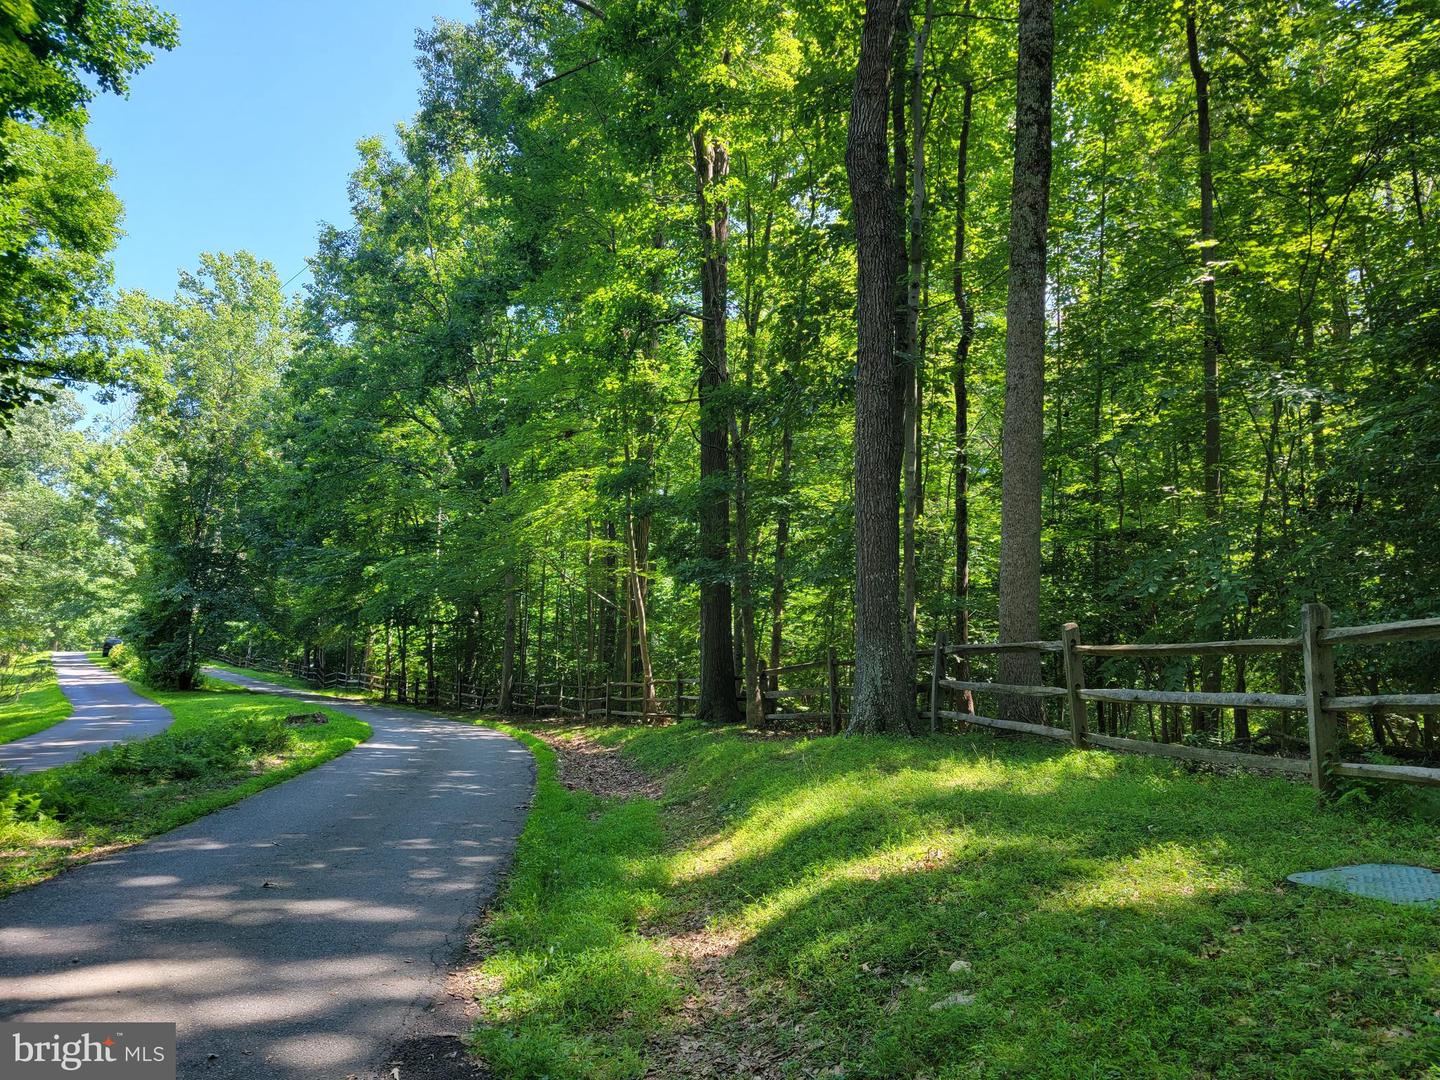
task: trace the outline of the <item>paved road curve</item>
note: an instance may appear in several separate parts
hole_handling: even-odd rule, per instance
[[[121,678],[89,661],[83,652],[54,652],[53,661],[59,685],[73,707],[71,717],[47,729],[0,746],[0,769],[15,773],[32,772],[71,762],[83,753],[92,752],[124,739],[148,737],[167,729],[174,719],[168,710],[134,692]]]
[[[467,929],[500,880],[525,816],[533,785],[533,762],[524,747],[497,732],[384,706],[360,704],[281,691],[365,719],[375,732],[368,742],[327,764],[173,832],[0,901],[0,1020],[176,1021],[179,1025],[179,1076],[287,1080],[391,1076],[387,1061],[399,1048],[465,1029],[453,1006],[432,1008],[444,995],[447,967],[463,946]],[[217,671],[216,677],[262,689],[268,685]]]

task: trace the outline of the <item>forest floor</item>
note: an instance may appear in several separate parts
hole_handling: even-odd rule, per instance
[[[65,869],[160,834],[290,778],[347,751],[370,736],[368,723],[325,709],[326,723],[287,725],[284,718],[297,711],[293,703],[267,698],[231,686],[190,692],[161,692],[131,682],[132,689],[169,709],[176,719],[167,731],[147,739],[122,743],[53,769],[0,780],[0,896],[55,875]]]
[[[73,709],[60,689],[49,655],[41,653],[19,658],[13,665],[14,670],[6,674],[23,679],[33,679],[25,690],[14,700],[0,705],[0,743],[7,743],[44,730],[66,719]]]
[[[1312,790],[1284,779],[1192,769],[1174,763],[977,734],[912,740],[763,738],[693,725],[624,729],[533,722],[517,729],[539,760],[539,789],[508,885],[486,922],[475,984],[483,1013],[476,1047],[500,1077],[1174,1077],[1440,1077],[1440,910],[1398,906],[1286,884],[1293,872],[1368,861],[1440,865],[1440,837],[1432,824],[1379,818],[1358,807],[1319,806]]]

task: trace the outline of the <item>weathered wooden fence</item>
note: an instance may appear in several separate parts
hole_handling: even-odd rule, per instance
[[[1299,637],[1175,643],[1086,643],[1077,624],[1066,623],[1059,640],[949,644],[942,633],[930,648],[917,653],[919,716],[938,732],[943,722],[984,727],[1066,741],[1076,748],[1102,748],[1304,776],[1321,791],[1332,788],[1337,777],[1440,785],[1440,767],[1345,761],[1339,758],[1341,718],[1351,713],[1440,714],[1440,693],[1337,694],[1335,675],[1335,650],[1405,641],[1440,640],[1440,618],[1335,628],[1324,604],[1309,604],[1303,610]],[[530,714],[631,721],[681,719],[695,714],[697,679],[678,676],[669,680],[589,682],[583,679],[518,682],[511,687],[511,710]],[[1199,691],[1087,685],[1087,662],[1202,657],[1232,661],[1262,654],[1284,654],[1301,660],[1303,689],[1297,693]],[[763,727],[842,732],[850,716],[854,661],[839,658],[832,647],[824,659],[762,671]],[[298,677],[320,688],[358,690],[398,702],[464,709],[498,708],[499,689],[437,679],[331,672],[220,654],[222,662]],[[1304,735],[1293,740],[1295,753],[1261,753],[1181,740],[1179,714],[1186,709],[1200,713],[1270,710],[1306,715]],[[972,677],[971,666],[1007,652],[1033,652],[1052,669],[1038,684],[1018,685]],[[1090,714],[1107,708],[1131,710],[1138,706],[1152,711],[1151,738],[1137,738],[1128,724],[1125,733],[1092,729]],[[973,707],[976,696],[984,700],[1037,698],[1030,720],[985,716]],[[1161,736],[1154,736],[1153,709],[1162,709]],[[736,686],[737,699],[744,709],[742,687]],[[959,663],[958,679],[950,676],[953,663]]]

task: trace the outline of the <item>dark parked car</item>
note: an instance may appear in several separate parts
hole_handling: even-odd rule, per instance
[[[109,637],[104,640],[101,651],[103,656],[108,657],[113,647],[122,643],[122,639],[115,637]]]

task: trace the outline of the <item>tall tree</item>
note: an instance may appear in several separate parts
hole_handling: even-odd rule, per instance
[[[1051,163],[1053,13],[1051,0],[1021,0],[1019,10],[1015,143],[1009,238],[1009,287],[1006,310],[1005,395],[1002,435],[1002,490],[999,589],[999,636],[1004,641],[1034,640],[1040,636],[1041,536],[1046,269]],[[1039,653],[1020,651],[1001,654],[1000,681],[1011,685],[1040,682]],[[1014,718],[1036,715],[1035,698],[1002,698],[1001,713]]]
[[[906,364],[896,355],[895,310],[900,263],[898,195],[892,183],[887,139],[894,43],[902,8],[901,0],[867,0],[849,121],[846,158],[857,246],[857,356],[854,455],[856,581],[855,586],[855,683],[850,732],[910,732],[914,725],[913,676],[899,591],[899,532],[897,516],[902,451]]]
[[[727,354],[729,209],[724,186],[729,167],[726,147],[702,128],[693,137],[700,250],[701,323],[699,393],[700,432],[699,544],[704,567],[700,588],[700,686],[698,716],[713,723],[738,723],[729,550],[730,535],[728,446],[730,406],[724,392],[729,379]]]

